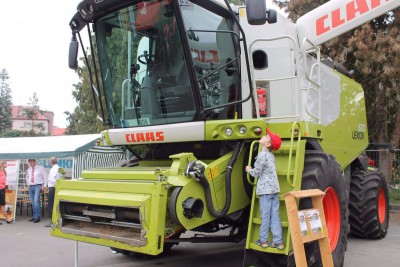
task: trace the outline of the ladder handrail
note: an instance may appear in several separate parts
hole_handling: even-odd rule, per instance
[[[294,182],[295,175],[294,174],[293,177],[293,181],[290,180],[290,172],[291,162],[293,151],[293,145],[295,133],[295,126],[298,126],[297,131],[297,142],[296,151],[298,151],[300,150],[301,130],[300,132],[301,126],[299,122],[294,122],[292,126],[290,144],[289,156],[288,160],[287,177],[287,182],[290,186],[294,188],[295,187]],[[297,173],[297,168],[298,168],[297,164],[295,164],[294,173],[295,174]],[[298,158],[300,153],[296,153],[296,157],[295,162],[298,162]]]
[[[131,81],[130,79],[125,79],[122,84],[121,89],[121,95],[122,109],[121,120],[124,120],[125,118],[125,108],[128,106],[126,105],[125,104],[125,90],[124,90],[127,83]],[[127,99],[129,102],[130,97],[128,94]],[[128,89],[127,91],[129,91],[129,86]],[[129,92],[128,93],[129,95]]]
[[[249,153],[248,164],[246,165],[251,166],[251,161],[253,152],[253,148],[256,143],[259,143],[259,140],[254,140],[251,144]],[[247,180],[249,184],[253,186],[256,185],[257,181],[257,178],[254,179],[254,182],[252,182],[250,178],[250,174],[248,172],[247,175]]]
[[[283,40],[288,39],[289,48],[294,50],[294,55],[293,60],[294,58],[295,73],[299,73],[297,65],[300,63],[298,41],[293,36],[287,35],[276,36],[278,37],[268,38],[259,38],[250,43],[248,49],[249,53],[253,53],[253,47],[256,43],[265,42],[271,42],[279,40]],[[251,92],[252,96],[257,100],[257,96],[255,95],[256,85],[256,81],[275,81],[286,80],[299,79],[299,76],[296,74],[291,76],[283,77],[275,77],[271,79],[259,79],[261,80],[255,78],[255,72],[253,68],[250,68],[250,76],[252,80],[253,88],[253,92]],[[260,118],[258,103],[258,101],[255,101],[256,107],[256,112],[257,118]],[[299,103],[297,103],[297,106],[294,106],[295,113],[299,113],[299,109],[298,107]],[[250,66],[254,66],[253,63],[253,59],[250,55],[249,60]],[[295,90],[298,99],[298,94],[299,94],[298,90]],[[293,102],[292,107],[295,105]]]

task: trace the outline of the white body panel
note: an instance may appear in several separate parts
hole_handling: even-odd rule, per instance
[[[289,121],[298,120],[299,117],[297,87],[298,80],[295,76],[296,71],[295,56],[295,51],[298,46],[295,25],[289,20],[279,13],[276,24],[267,24],[256,26],[248,24],[245,12],[245,8],[239,8],[239,21],[244,30],[248,48],[250,64],[253,64],[252,59],[252,52],[261,50],[266,53],[268,58],[268,67],[261,69],[252,69],[254,83],[253,84],[254,90],[258,85],[267,89],[267,117],[279,117],[281,121]],[[249,105],[243,108],[244,112],[249,111],[247,116],[251,116],[251,108],[250,103],[245,103]],[[248,81],[243,81],[248,73],[242,73],[242,81],[242,86]],[[242,70],[246,69],[244,57],[242,59]],[[242,94],[247,96],[247,93]]]
[[[253,69],[252,73],[254,81],[253,87],[266,85],[267,90],[267,115],[266,119],[272,122],[311,121],[327,126],[339,117],[340,105],[340,76],[337,72],[321,63],[315,57],[305,53],[301,53],[296,37],[297,35],[295,24],[278,13],[277,23],[273,24],[266,24],[258,26],[248,25],[244,10],[240,8],[240,22],[245,32],[250,57],[254,51],[260,50],[266,52],[268,59],[268,67],[263,69]],[[243,110],[252,111],[251,105],[247,102]],[[245,66],[242,59],[242,68],[246,67]],[[253,64],[251,57],[249,63]],[[244,78],[246,74],[244,73],[242,77]],[[252,116],[249,112],[248,116]]]
[[[205,140],[205,122],[191,122],[187,123],[181,123],[166,125],[153,126],[129,128],[114,129],[107,131],[112,145],[127,145],[138,144],[161,143],[186,142],[191,141],[201,141]]]
[[[309,41],[316,46],[321,44],[350,30],[387,12],[400,6],[400,0],[352,0],[348,1],[340,0],[330,0],[330,1],[300,17],[297,21],[298,34],[301,50],[304,51],[312,47]]]
[[[341,78],[338,72],[327,66],[317,61],[317,59],[307,55],[307,66],[311,66],[309,68],[311,79],[318,82],[319,86],[311,82],[305,78],[304,68],[299,68],[299,74],[301,77],[301,99],[303,114],[302,121],[314,121],[326,126],[335,121],[339,117],[340,113]],[[301,66],[305,66],[302,63]]]
[[[318,45],[348,31],[357,26],[400,6],[400,0],[332,0],[301,17],[295,25],[281,14],[277,13],[277,20],[276,24],[252,25],[248,24],[244,8],[239,8],[239,21],[245,33],[249,55],[250,65],[253,65],[252,55],[253,51],[264,51],[268,57],[268,67],[261,69],[251,68],[254,89],[253,96],[257,100],[256,89],[260,85],[267,88],[267,120],[273,122],[310,121],[327,126],[337,119],[340,114],[340,97],[341,77],[336,71],[320,62]],[[243,105],[243,118],[251,118],[253,111],[252,104],[246,101]],[[243,96],[247,95],[249,89],[246,83],[247,73],[242,73]],[[242,70],[246,69],[244,58],[242,55]]]

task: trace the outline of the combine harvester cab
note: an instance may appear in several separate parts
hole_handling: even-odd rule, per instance
[[[236,7],[223,0],[200,1],[156,0],[141,1],[109,0],[100,1],[84,0],[78,6],[78,11],[71,20],[72,37],[69,62],[70,68],[77,68],[78,39],[83,28],[88,27],[91,52],[84,55],[88,63],[96,111],[103,122],[111,126],[109,130],[102,132],[101,145],[125,147],[134,157],[134,161],[118,168],[85,170],[79,179],[58,181],[51,230],[53,236],[106,246],[125,254],[131,252],[158,255],[180,242],[238,242],[247,237],[244,266],[270,266],[276,263],[293,264],[292,246],[283,195],[289,191],[316,188],[325,192],[324,205],[331,250],[335,266],[343,265],[348,231],[365,238],[383,238],[388,228],[388,196],[386,181],[379,172],[369,172],[363,151],[369,145],[363,89],[337,63],[321,58],[318,45],[400,5],[398,1],[349,1],[333,0],[300,18],[296,25],[266,6],[263,0],[247,1],[247,7]],[[245,166],[253,164],[258,150],[257,142],[268,128],[282,137],[282,148],[274,152],[280,186],[280,211],[286,248],[281,251],[254,245],[259,235],[260,219],[258,198],[255,194],[255,181],[244,172]],[[305,246],[310,266],[321,266],[316,241]],[[198,231],[206,234],[187,238],[180,235],[186,231]],[[331,22],[342,14],[348,14],[341,24]],[[303,209],[311,205],[306,199],[298,204]],[[231,229],[220,236],[206,235]],[[364,191],[372,192],[366,198]]]

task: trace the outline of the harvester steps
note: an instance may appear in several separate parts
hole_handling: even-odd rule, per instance
[[[281,152],[286,151],[290,151],[290,144],[282,143],[282,144],[279,150]],[[293,146],[292,151],[296,151],[297,149],[298,148],[294,147]]]
[[[277,174],[278,176],[283,175],[281,176],[286,175],[287,175],[288,172],[290,176],[291,174],[291,176],[294,175],[294,170],[289,170],[289,171],[285,169],[283,170],[284,169],[279,169],[278,171],[277,169]]]
[[[277,173],[281,191],[279,195],[280,203],[280,216],[282,224],[282,228],[283,240],[286,245],[284,250],[279,250],[275,248],[263,248],[257,245],[255,242],[259,237],[259,231],[262,220],[261,221],[260,214],[259,197],[255,194],[256,186],[254,185],[253,190],[250,215],[248,234],[246,242],[246,249],[256,250],[262,252],[288,255],[292,248],[291,243],[289,226],[284,199],[284,195],[291,190],[301,190],[301,180],[304,162],[305,144],[303,140],[291,142],[283,139],[281,148],[277,151],[272,151],[275,157]],[[271,241],[272,237],[270,233],[269,237],[269,241]]]
[[[279,250],[276,248],[272,248],[270,247],[266,248],[262,248],[262,247],[255,244],[256,243],[251,243],[250,245],[250,249],[251,249],[263,252],[278,254],[287,254],[285,253],[286,249],[284,250]]]

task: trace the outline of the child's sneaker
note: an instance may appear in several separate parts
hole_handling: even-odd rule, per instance
[[[277,245],[279,246],[275,247],[279,250],[284,250],[285,248],[284,243],[281,243]]]
[[[277,248],[279,250],[284,250],[285,248],[285,247],[283,242],[278,244],[276,244],[272,242],[271,242],[267,245],[270,246],[272,248]]]
[[[268,242],[267,241],[263,242],[262,242],[259,240],[258,239],[255,243],[257,244],[255,245],[261,246],[263,248],[268,248]]]

